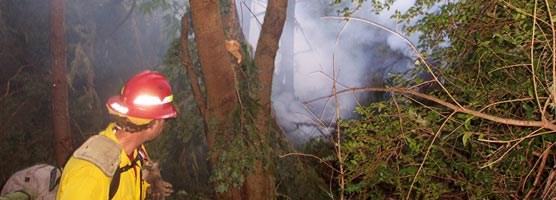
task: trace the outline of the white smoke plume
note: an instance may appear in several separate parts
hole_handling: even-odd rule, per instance
[[[335,79],[337,91],[353,88],[368,87],[382,87],[384,77],[391,72],[402,72],[411,67],[415,56],[409,46],[397,36],[377,27],[360,22],[337,19],[322,18],[328,16],[338,16],[338,11],[346,7],[353,8],[357,6],[348,1],[333,6],[332,1],[314,0],[290,1],[289,6],[295,5],[295,20],[289,15],[285,26],[294,25],[293,48],[284,48],[286,43],[292,43],[284,35],[287,31],[283,33],[279,54],[277,58],[273,90],[273,109],[278,120],[290,140],[297,144],[301,144],[311,138],[329,134],[333,130],[336,119],[336,105],[339,105],[339,117],[344,118],[356,117],[352,110],[360,103],[362,104],[381,99],[380,94],[356,94],[347,92],[337,96],[338,103],[333,96],[333,84]],[[245,31],[247,40],[255,47],[263,17],[266,1],[257,1],[237,0],[238,9],[243,15],[243,24],[249,23],[249,29]],[[415,0],[405,0],[394,3],[390,9],[382,12],[378,15],[371,11],[369,1],[351,16],[373,21],[401,33],[402,24],[398,24],[396,19],[390,19],[396,10],[403,12],[414,4]],[[292,81],[278,78],[288,73],[293,76],[293,86],[289,86],[285,81]],[[416,42],[416,35],[409,39]],[[252,18],[254,13],[258,19]]]

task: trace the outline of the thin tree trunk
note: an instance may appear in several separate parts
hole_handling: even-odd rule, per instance
[[[187,12],[182,16],[181,21],[180,46],[181,51],[179,56],[181,64],[186,68],[187,74],[192,90],[194,98],[197,104],[198,110],[203,118],[205,114],[206,104],[205,96],[202,92],[201,88],[199,84],[199,77],[198,77],[189,52],[189,23],[188,16]],[[205,129],[206,132],[206,126]]]
[[[55,143],[56,161],[58,166],[63,166],[66,160],[71,153],[72,149],[68,109],[68,89],[66,75],[66,50],[65,25],[65,0],[50,0],[51,11],[50,15],[51,19],[50,36],[51,37],[50,44],[52,79],[52,102],[53,126],[55,137]]]
[[[254,63],[258,70],[257,78],[260,88],[258,88],[256,96],[258,97],[261,107],[258,112],[257,116],[256,127],[261,140],[260,143],[254,143],[263,146],[255,146],[256,149],[262,149],[266,146],[269,146],[269,139],[272,133],[276,133],[276,121],[271,112],[271,97],[272,81],[275,65],[275,60],[278,49],[280,39],[283,29],[285,21],[288,1],[284,0],[269,0],[259,40],[257,44],[257,48],[254,59]],[[261,159],[255,163],[255,175],[247,178],[247,189],[254,199],[275,199],[275,189],[273,173],[264,168]],[[267,161],[272,159],[268,156]]]
[[[257,79],[261,85],[258,95],[260,99],[260,104],[262,105],[264,113],[270,113],[271,105],[271,89],[274,70],[274,64],[279,42],[283,29],[285,21],[288,1],[282,0],[269,0],[268,3],[260,38],[259,38],[256,52],[254,60],[255,64],[259,70]]]

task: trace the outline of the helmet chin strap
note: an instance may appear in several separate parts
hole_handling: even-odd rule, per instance
[[[155,121],[156,120],[153,120],[150,122],[146,124],[139,125],[132,122],[125,117],[118,117],[115,121],[115,129],[127,132],[133,133],[145,130],[153,126]]]

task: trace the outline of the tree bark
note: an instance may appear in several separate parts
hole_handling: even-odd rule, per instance
[[[248,78],[237,75],[234,69],[235,61],[227,51],[225,47],[225,35],[224,30],[228,28],[229,36],[235,39],[242,38],[239,30],[234,30],[238,25],[237,17],[226,18],[227,23],[223,23],[220,9],[219,0],[191,0],[190,3],[192,15],[193,27],[197,44],[199,59],[205,82],[206,94],[206,106],[204,120],[207,125],[206,131],[208,147],[212,149],[210,160],[214,167],[219,161],[219,153],[226,150],[215,148],[215,141],[225,141],[229,138],[233,138],[237,134],[245,134],[239,130],[233,130],[233,123],[238,121],[234,119],[234,110],[240,106],[238,82],[237,78]],[[256,141],[250,141],[249,145],[258,152],[269,146],[268,138],[275,124],[271,113],[270,100],[275,58],[286,14],[287,1],[277,0],[271,0],[268,5],[259,45],[255,59],[255,63],[258,73],[255,79],[260,87],[256,91],[258,102],[262,107],[258,108],[256,119],[253,120],[258,135]],[[253,172],[245,175],[245,183],[239,188],[228,187],[227,191],[217,195],[217,199],[275,199],[274,175],[270,168],[264,166],[264,161],[270,161],[270,156],[267,152],[262,159],[256,160],[253,164]],[[236,15],[234,7],[231,13],[226,14]]]
[[[51,0],[50,3],[51,8],[50,19],[50,38],[51,36],[50,44],[52,79],[52,102],[53,126],[55,137],[55,143],[56,161],[58,166],[63,166],[72,151],[71,136],[70,132],[68,108],[68,89],[66,75],[66,68],[67,64],[66,57],[65,19],[65,0]]]
[[[189,52],[189,20],[187,12],[182,16],[181,21],[180,46],[180,56],[179,56],[181,64],[186,68],[187,74],[192,90],[195,101],[197,103],[197,107],[202,117],[204,117],[205,113],[206,105],[205,95],[203,93],[199,84],[199,79]]]
[[[197,0],[190,1],[192,12],[193,25],[198,48],[199,59],[205,80],[207,106],[205,118],[206,121],[214,120],[225,123],[229,116],[226,114],[232,111],[237,103],[237,98],[230,58],[225,48],[225,39],[219,9],[219,0],[213,0],[205,1]],[[212,128],[207,134],[207,142],[210,147],[214,145],[216,134],[217,129]]]
[[[190,0],[193,26],[198,49],[198,55],[205,82],[206,94],[206,108],[204,112],[204,121],[207,128],[206,132],[207,144],[209,148],[213,150],[210,156],[210,161],[213,166],[218,163],[219,149],[213,149],[216,141],[216,137],[221,137],[225,138],[229,135],[234,133],[226,132],[232,130],[232,112],[238,103],[238,98],[236,94],[236,87],[230,56],[225,48],[225,39],[223,26],[221,18],[219,0]],[[217,195],[217,199],[242,199],[241,191],[237,188],[230,187],[227,191]]]
[[[269,0],[263,24],[254,59],[254,63],[258,70],[257,78],[260,88],[258,88],[256,96],[258,97],[261,107],[258,111],[256,125],[257,131],[260,136],[261,142],[256,144],[270,146],[269,141],[270,135],[277,132],[276,121],[271,112],[271,103],[272,81],[275,65],[275,60],[279,45],[279,41],[282,33],[286,17],[288,1],[284,0]],[[247,178],[247,183],[249,194],[251,194],[257,199],[262,199],[264,196],[267,199],[275,199],[274,193],[275,187],[272,172],[264,168],[261,160],[256,161],[255,175]],[[265,146],[256,146],[256,149],[263,149]],[[267,161],[272,159],[268,156]]]
[[[258,75],[257,79],[260,85],[260,89],[257,96],[261,99],[259,103],[263,106],[262,114],[266,113],[268,119],[271,108],[271,89],[274,70],[274,65],[276,54],[278,50],[279,40],[281,36],[285,21],[288,1],[282,0],[269,0],[260,37],[258,41],[254,62],[258,69]]]

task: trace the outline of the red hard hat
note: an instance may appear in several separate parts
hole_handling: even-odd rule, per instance
[[[106,103],[110,113],[124,117],[128,117],[146,119],[162,119],[175,117],[178,113],[172,103],[173,99],[173,94],[169,83],[163,75],[157,72],[151,71],[144,71],[134,76],[128,80],[122,89],[121,95],[111,97]]]

